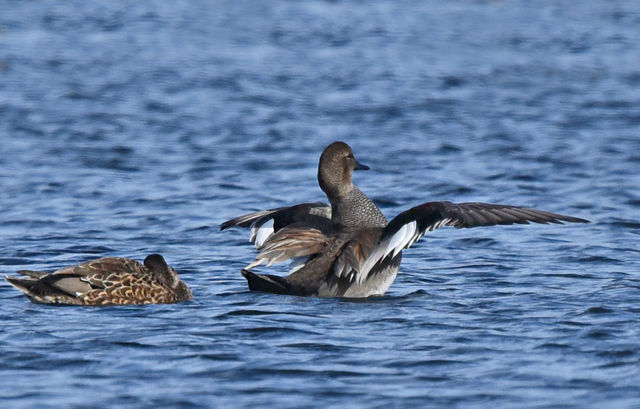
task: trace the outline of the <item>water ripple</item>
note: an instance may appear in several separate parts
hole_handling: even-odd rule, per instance
[[[57,308],[32,304],[4,281],[0,286],[1,395],[11,408],[104,407],[276,407],[495,407],[636,408],[640,400],[637,321],[640,292],[638,236],[639,87],[638,13],[630,2],[587,2],[577,9],[561,2],[429,2],[260,2],[245,0],[226,6],[195,0],[158,4],[106,2],[12,2],[11,13],[0,14],[0,120],[3,153],[0,157],[0,264],[5,275],[24,268],[50,271],[101,256],[127,256],[142,260],[148,253],[161,251],[194,290],[194,301],[176,305],[93,308]],[[326,199],[316,183],[316,166],[321,149],[333,140],[346,140],[371,171],[354,174],[355,182],[389,215],[431,200],[506,202],[586,217],[594,223],[580,226],[521,226],[433,231],[404,254],[401,272],[387,295],[364,300],[318,299],[251,293],[238,271],[255,255],[244,230],[218,231],[219,223],[244,212]]]

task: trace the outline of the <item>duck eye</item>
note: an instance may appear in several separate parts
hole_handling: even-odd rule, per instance
[[[348,153],[346,157],[352,159],[350,158],[354,158],[353,154],[352,153]]]

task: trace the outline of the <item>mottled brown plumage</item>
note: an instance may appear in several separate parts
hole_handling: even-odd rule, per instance
[[[50,273],[24,270],[17,272],[29,278],[6,276],[7,282],[25,293],[30,300],[37,303],[60,305],[84,305],[99,306],[129,304],[175,303],[192,299],[192,295],[188,286],[180,280],[176,271],[166,263],[162,256],[153,253],[145,259],[143,264],[129,258],[111,257],[101,258]]]

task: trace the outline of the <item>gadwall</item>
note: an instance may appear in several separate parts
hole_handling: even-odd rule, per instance
[[[192,299],[192,294],[188,286],[180,280],[176,271],[166,263],[160,254],[152,254],[145,259],[143,264],[129,258],[106,257],[58,270],[52,273],[26,270],[17,272],[29,278],[24,278],[7,276],[6,280],[12,285],[25,293],[30,300],[37,303],[63,305],[84,305],[99,306],[123,304],[175,303]]]
[[[401,260],[402,250],[408,248],[426,233],[442,226],[461,228],[499,225],[539,223],[543,224],[568,222],[589,223],[584,219],[538,210],[508,205],[480,203],[454,203],[446,201],[424,203],[401,213],[388,222],[379,209],[352,181],[353,171],[369,169],[356,160],[351,148],[344,142],[334,142],[325,149],[320,158],[318,172],[319,185],[330,201],[330,206],[323,203],[306,203],[247,214],[224,222],[220,230],[235,226],[251,228],[251,240],[260,251],[255,259],[241,271],[251,290],[285,294],[328,297],[366,297],[384,294],[395,280]],[[285,277],[253,273],[248,270],[261,264],[270,264],[292,259],[291,273]]]

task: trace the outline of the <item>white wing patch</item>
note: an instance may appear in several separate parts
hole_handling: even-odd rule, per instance
[[[452,219],[446,218],[435,223],[422,230],[418,229],[418,223],[414,220],[404,225],[394,234],[376,245],[369,256],[365,260],[356,275],[356,281],[360,286],[364,283],[373,267],[389,255],[396,256],[404,249],[409,247],[423,236],[427,231],[432,231],[449,223]]]
[[[257,225],[255,221],[251,226],[251,233],[250,242],[255,242],[256,248],[260,248],[268,238],[272,234],[274,233],[274,219],[270,219],[263,224]]]

